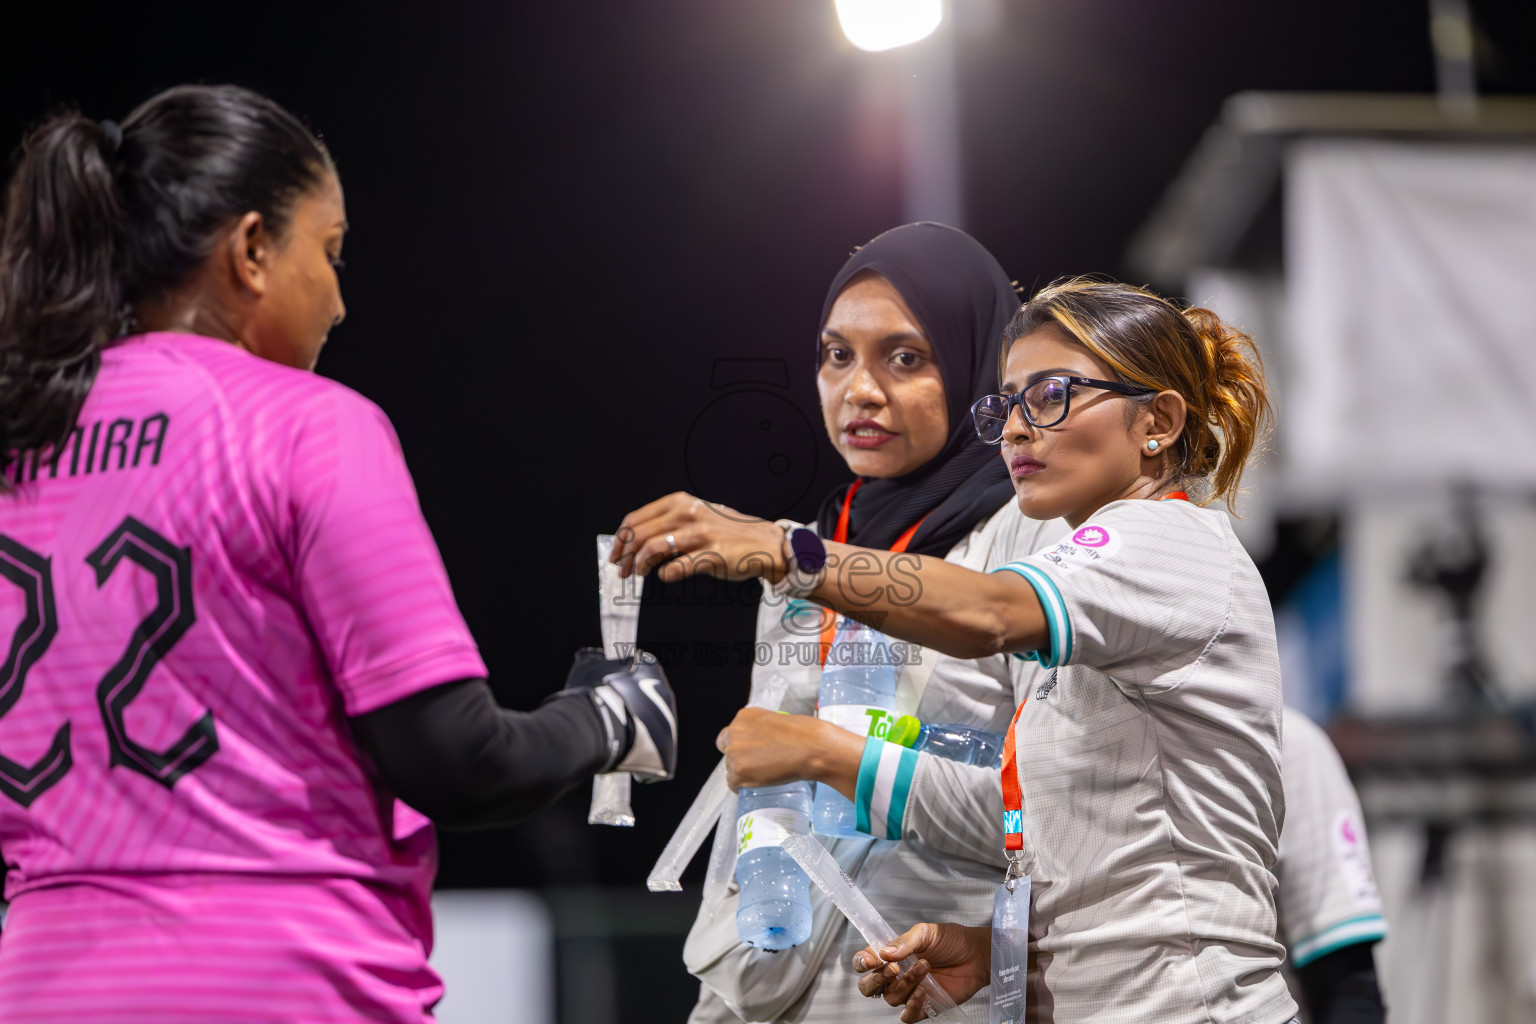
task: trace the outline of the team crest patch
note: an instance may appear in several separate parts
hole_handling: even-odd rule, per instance
[[[1335,818],[1332,832],[1333,848],[1339,869],[1353,897],[1360,901],[1375,901],[1380,899],[1367,850],[1363,841],[1364,829],[1358,818],[1349,811],[1341,811]]]
[[[1088,522],[1075,531],[1066,539],[1038,553],[1034,557],[1055,573],[1067,575],[1086,567],[1090,567],[1114,556],[1120,548],[1120,537],[1119,532],[1108,526]]]
[[[1099,549],[1105,547],[1109,543],[1110,535],[1106,527],[1089,524],[1076,531],[1071,538],[1074,543],[1091,549]]]

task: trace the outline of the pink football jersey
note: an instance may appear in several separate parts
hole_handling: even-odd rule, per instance
[[[73,435],[58,453],[28,454],[7,471],[17,491],[0,501],[0,644],[10,641],[0,673],[0,840],[12,908],[0,945],[0,1001],[8,1020],[423,1020],[442,990],[426,962],[432,939],[427,899],[437,859],[430,823],[380,788],[363,764],[345,720],[443,682],[486,675],[456,603],[391,427],[378,407],[333,381],[262,360],[228,343],[190,335],[151,333],[109,348]]]

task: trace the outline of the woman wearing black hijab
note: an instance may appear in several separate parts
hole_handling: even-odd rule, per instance
[[[922,222],[892,229],[856,251],[835,276],[823,307],[817,359],[818,390],[828,435],[858,478],[826,497],[815,525],[822,537],[942,558],[985,571],[1032,553],[1046,525],[1028,521],[1018,510],[1004,464],[971,427],[970,404],[995,389],[998,338],[1020,303],[997,261],[968,234],[943,225]],[[998,872],[1006,866],[996,832],[1003,805],[995,771],[915,752],[880,738],[860,736],[814,716],[831,613],[767,593],[759,611],[757,648],[772,655],[753,670],[754,691],[772,674],[787,680],[786,715],[745,709],[720,736],[733,788],[781,782],[787,774],[832,786],[854,801],[875,840],[830,840],[834,855],[882,913],[898,929],[919,920],[989,921]],[[692,1022],[889,1020],[890,1009],[858,995],[850,960],[864,943],[820,893],[812,891],[813,929],[809,941],[772,955],[737,941],[735,890],[723,900],[702,905],[683,955],[703,984]],[[962,661],[926,649],[901,671],[895,710],[929,723],[963,724],[1003,734],[1016,705],[1019,670],[1004,656]],[[974,1015],[988,1016],[984,999]]]
[[[818,372],[828,433],[860,478],[850,509],[847,541],[864,546],[889,548],[912,524],[923,521],[906,550],[943,556],[978,523],[1011,501],[1014,488],[995,448],[979,441],[968,412],[973,400],[996,389],[998,338],[1020,303],[1008,278],[991,254],[964,232],[936,223],[915,223],[890,230],[854,252],[833,280],[822,310],[823,338],[818,341]],[[830,339],[825,333],[834,308],[849,286],[873,281],[895,292],[933,348],[942,382],[947,432],[938,455],[900,475],[875,475],[886,466],[871,462],[861,467],[858,453],[872,449],[848,448],[836,422],[839,410],[828,407],[824,370],[829,362],[829,347],[839,339],[836,323]],[[826,497],[817,518],[823,536],[832,536],[848,491],[845,486]]]

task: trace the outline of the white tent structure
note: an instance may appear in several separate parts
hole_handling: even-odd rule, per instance
[[[1368,817],[1392,933],[1377,955],[1393,1020],[1407,1024],[1463,1020],[1496,1023],[1536,1020],[1536,741],[1509,711],[1536,694],[1536,217],[1536,100],[1498,99],[1449,103],[1425,95],[1250,94],[1232,97],[1132,245],[1129,262],[1138,277],[1218,311],[1257,335],[1274,383],[1280,410],[1273,450],[1255,475],[1240,536],[1262,558],[1276,518],[1328,512],[1341,517],[1348,715],[1334,724],[1334,736],[1356,774]],[[1431,587],[1409,583],[1413,565]]]

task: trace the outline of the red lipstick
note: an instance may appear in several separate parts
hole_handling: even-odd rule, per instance
[[[868,449],[877,448],[899,436],[872,420],[864,419],[855,419],[846,424],[843,430],[844,439],[850,446]]]

